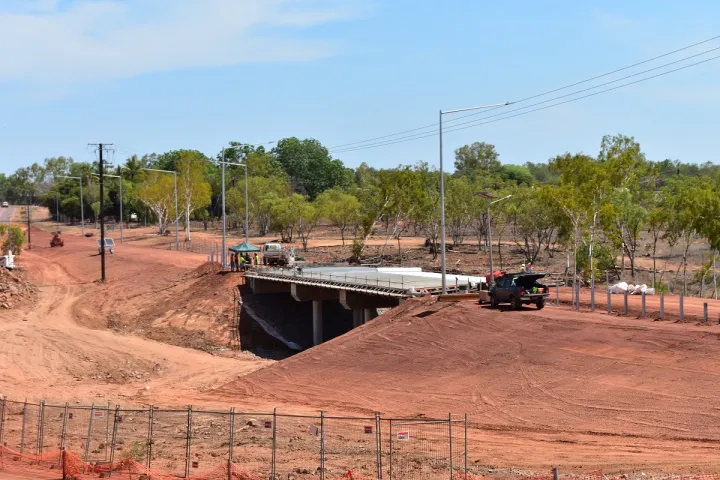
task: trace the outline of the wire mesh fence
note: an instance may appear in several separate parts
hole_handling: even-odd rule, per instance
[[[321,415],[291,415],[274,412],[258,413],[185,409],[161,409],[153,407],[130,409],[109,405],[55,405],[14,401],[4,398],[0,403],[0,448],[4,457],[26,462],[34,468],[62,468],[64,476],[68,467],[78,474],[72,478],[102,478],[119,473],[131,478],[195,478],[199,479],[268,478],[272,479],[299,478],[336,479],[352,471],[353,478],[446,479],[457,473],[467,473],[467,421],[449,417],[442,419],[384,419],[379,415],[364,417],[342,417]]]

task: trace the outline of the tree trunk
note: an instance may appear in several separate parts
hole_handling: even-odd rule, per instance
[[[657,241],[657,237],[654,237],[653,242],[653,248],[652,253],[653,265],[652,286],[653,289],[657,288],[656,287],[656,257]]]
[[[341,238],[342,242],[342,246],[345,246],[345,235],[346,226],[341,226],[340,229]]]
[[[500,270],[502,270],[503,264],[502,254],[501,247],[502,231],[498,232],[498,257],[500,264]],[[491,277],[492,279],[493,272],[491,272]]]
[[[190,240],[191,242],[190,231],[190,210],[186,208],[186,213],[185,218],[186,222],[185,229],[185,241],[189,242]]]
[[[715,270],[716,262],[716,252],[713,251],[713,256],[712,271],[713,279],[714,291],[713,298],[717,300],[718,298],[717,285],[716,268]]]
[[[400,236],[398,233],[397,239],[398,251],[399,261],[399,265],[402,266],[402,260],[401,245],[401,241]]]

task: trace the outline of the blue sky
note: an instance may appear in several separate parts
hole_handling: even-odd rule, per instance
[[[436,123],[438,110],[513,100],[549,90],[719,35],[720,3],[712,1],[579,1],[390,0],[382,1],[338,0],[4,0],[0,1],[0,172],[6,173],[49,156],[68,155],[80,161],[93,159],[86,143],[111,142],[117,145],[116,158],[189,147],[213,156],[227,141],[264,142],[289,136],[312,137],[331,147]],[[444,151],[450,165],[454,148],[477,140],[495,144],[504,163],[540,162],[565,151],[597,153],[602,135],[620,133],[635,136],[651,160],[670,158],[690,162],[718,161],[718,109],[720,105],[720,59],[644,83],[544,111],[446,134]],[[424,160],[436,165],[439,154],[436,136],[410,142],[333,154],[353,167],[364,161],[375,167],[390,167]],[[665,59],[664,63],[720,46],[720,39]],[[622,74],[660,65],[662,60]]]

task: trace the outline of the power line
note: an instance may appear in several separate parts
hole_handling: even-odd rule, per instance
[[[598,79],[654,61],[674,54],[715,40],[720,39],[720,35],[718,35],[696,43],[686,46],[677,49],[627,66],[580,81],[576,82],[538,94],[533,95],[511,102],[516,104],[544,96]],[[438,123],[428,125],[368,139],[360,141],[337,145],[330,148],[330,150],[340,149],[345,150],[343,147],[348,147],[371,142],[430,128],[437,127]],[[453,119],[449,119],[446,123],[456,122],[464,118],[488,112],[503,107],[495,107],[491,109],[460,116]],[[422,133],[418,133],[417,135],[422,135]]]
[[[470,125],[462,126],[457,125],[453,128],[445,129],[443,133],[456,131],[496,122],[536,112],[598,95],[646,81],[653,79],[718,59],[720,55],[713,57],[657,74],[603,90],[549,105],[511,115],[506,114],[543,104],[549,101],[539,102],[533,105],[494,115],[495,117],[502,116],[493,120],[483,121],[480,119],[464,123],[470,123]],[[426,138],[438,135],[437,131],[430,133],[417,134],[392,140],[335,151],[332,153],[341,153],[379,147]],[[593,89],[594,87],[548,100],[553,101],[565,97]],[[606,85],[615,82],[607,82]],[[666,66],[676,62],[672,62]]]

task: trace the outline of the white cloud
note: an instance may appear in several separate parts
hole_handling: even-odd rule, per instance
[[[0,80],[30,81],[42,83],[73,84],[114,78],[131,77],[148,73],[198,67],[221,66],[252,62],[304,61],[327,57],[337,53],[337,47],[332,41],[306,38],[302,30],[347,19],[359,13],[352,2],[327,0],[75,0],[62,2],[58,0],[32,0],[5,4],[0,10]]]

